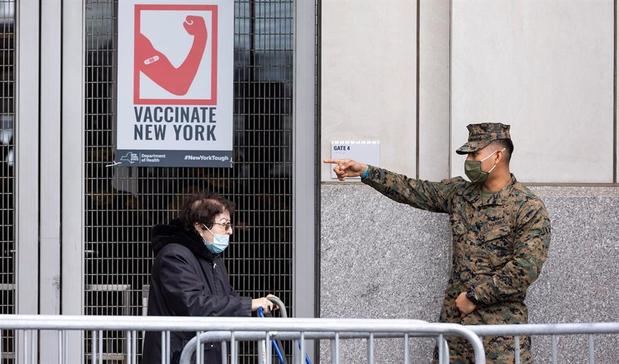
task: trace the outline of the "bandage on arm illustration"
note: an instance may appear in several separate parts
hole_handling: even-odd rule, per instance
[[[145,35],[141,33],[137,34],[135,56],[136,68],[143,73],[158,85],[174,95],[181,96],[187,93],[195,77],[205,50],[207,41],[207,31],[204,18],[197,16],[187,16],[183,25],[188,34],[193,36],[193,43],[190,50],[182,64],[177,68],[170,62],[166,55],[156,49]]]

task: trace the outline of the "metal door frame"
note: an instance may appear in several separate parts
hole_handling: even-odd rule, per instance
[[[62,1],[62,71],[61,110],[62,117],[61,174],[61,202],[62,206],[61,219],[61,275],[62,279],[61,304],[61,315],[76,315],[83,314],[84,260],[84,210],[85,206],[84,185],[84,70],[85,63],[84,44],[85,39],[84,16],[84,1]],[[83,362],[83,338],[80,332],[67,333],[66,348],[67,357],[71,363]]]
[[[38,286],[39,268],[39,121],[39,1],[15,1],[15,30],[16,34],[15,45],[16,52],[15,63],[15,95],[16,109],[15,125],[15,200],[15,266],[16,314],[38,314],[39,293],[37,289],[31,289]],[[17,335],[15,348],[19,363],[25,363],[27,359],[37,359],[35,350],[24,354],[25,339],[35,348],[37,344],[37,336],[33,335],[27,339],[22,335]]]
[[[317,146],[316,89],[317,82],[316,77],[316,1],[296,1],[294,19],[295,25],[294,74],[293,115],[294,119],[293,164],[293,214],[294,248],[293,263],[294,267],[293,306],[296,317],[318,317],[316,304],[318,275],[316,267],[316,227],[319,222],[316,216],[317,206],[316,200],[317,186],[316,150]],[[307,343],[307,353],[314,353],[313,343]]]
[[[315,86],[316,82],[315,5],[313,1],[295,2],[295,32],[294,69],[294,97],[293,101],[294,133],[293,175],[294,193],[294,243],[295,281],[294,306],[297,317],[314,317],[314,254],[316,218],[315,202],[316,190],[316,172],[315,168],[316,160],[315,150],[316,146],[316,123]]]
[[[61,23],[62,19],[61,8],[61,0],[47,0],[40,3],[40,29],[40,131],[41,135],[40,142],[39,181],[40,201],[40,243],[39,250],[41,258],[39,265],[40,274],[39,287],[40,303],[39,314],[60,314],[61,304],[60,300],[61,288],[60,260],[61,242],[60,238],[61,186],[61,79]],[[46,358],[58,358],[58,340],[59,336],[58,332],[41,331],[39,335],[40,351],[46,353]]]

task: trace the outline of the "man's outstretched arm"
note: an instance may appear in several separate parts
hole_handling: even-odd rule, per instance
[[[447,180],[440,182],[432,182],[410,178],[404,175],[395,173],[387,170],[351,160],[326,160],[323,162],[334,165],[334,170],[339,180],[345,180],[347,178],[360,176],[363,183],[367,184],[391,199],[398,202],[408,204],[417,208],[435,212],[450,212],[450,200],[460,184],[466,183],[462,178],[458,178]]]

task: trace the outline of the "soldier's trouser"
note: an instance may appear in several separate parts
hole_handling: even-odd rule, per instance
[[[515,363],[514,337],[493,336],[495,337],[484,337],[483,341],[486,358],[486,362],[489,364]],[[472,347],[467,340],[459,337],[448,337],[450,364],[459,364],[474,363],[474,352]],[[520,336],[520,363],[527,364],[533,363],[530,352],[531,342],[529,337]],[[438,351],[435,347],[434,356],[434,363],[438,363]]]
[[[528,317],[526,305],[520,301],[501,302],[490,306],[481,306],[469,314],[463,316],[454,303],[460,293],[465,291],[465,286],[452,285],[447,290],[439,321],[467,325],[521,324],[528,322]],[[515,363],[514,337],[500,337],[484,337],[483,341],[487,363]],[[474,358],[473,348],[465,339],[457,337],[448,337],[451,363],[474,363]],[[529,337],[520,337],[520,362],[527,364],[532,363],[530,351],[531,342]]]

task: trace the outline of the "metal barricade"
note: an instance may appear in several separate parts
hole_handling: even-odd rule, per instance
[[[470,325],[465,327],[481,337],[488,336],[507,336],[514,337],[514,354],[516,364],[520,364],[520,336],[549,336],[552,338],[551,359],[552,364],[557,363],[558,352],[557,348],[558,336],[569,335],[588,335],[588,363],[591,364],[595,363],[595,354],[594,335],[609,334],[619,334],[619,322],[607,322],[603,323],[574,323],[552,324],[532,324],[510,325]]]
[[[104,331],[126,331],[127,364],[137,363],[137,333],[141,331],[157,331],[162,333],[163,358],[169,358],[169,341],[171,332],[194,332],[202,340],[195,340],[193,346],[197,351],[199,360],[202,342],[209,337],[218,341],[230,341],[232,358],[234,364],[237,351],[236,344],[240,341],[249,340],[253,341],[267,340],[267,362],[271,363],[270,342],[275,338],[300,340],[297,358],[305,358],[305,340],[315,340],[328,339],[331,343],[333,362],[339,363],[339,341],[351,338],[366,338],[368,345],[368,361],[374,363],[374,340],[378,338],[403,338],[406,344],[411,337],[436,337],[439,341],[444,361],[447,357],[444,338],[452,335],[464,337],[474,348],[476,363],[485,363],[485,357],[482,342],[471,330],[456,324],[429,323],[414,320],[372,319],[313,319],[291,318],[261,319],[257,318],[185,317],[91,316],[46,315],[0,315],[0,338],[6,330],[16,330],[24,333],[29,339],[39,330],[60,330],[58,362],[63,363],[69,362],[66,357],[67,333],[73,331],[90,332],[91,362],[97,364],[104,355],[101,339]],[[35,363],[31,339],[24,341],[23,352],[17,354],[26,364]],[[408,352],[408,345],[404,345],[404,352]],[[228,350],[222,350],[226,356]]]
[[[200,351],[203,343],[218,342],[222,344],[222,362],[226,362],[228,354],[228,342],[230,346],[230,364],[238,363],[238,342],[245,341],[259,342],[266,340],[267,344],[263,363],[272,363],[269,343],[275,340],[299,340],[300,344],[295,347],[294,357],[299,364],[307,363],[304,348],[304,340],[329,340],[331,351],[331,363],[340,363],[339,347],[342,340],[355,339],[365,339],[367,343],[367,360],[369,364],[375,363],[374,354],[374,341],[378,339],[403,339],[404,364],[410,364],[409,340],[414,337],[436,337],[437,344],[441,349],[439,353],[439,364],[449,363],[449,349],[445,336],[453,335],[462,336],[471,342],[475,336],[466,336],[463,331],[452,331],[448,326],[452,324],[432,324],[421,321],[414,321],[424,325],[440,325],[446,330],[443,335],[433,330],[427,331],[419,325],[412,332],[404,333],[359,331],[343,332],[323,332],[281,331],[232,332],[226,331],[214,331],[202,333],[194,338],[186,344],[181,355],[180,364],[198,363],[203,364],[199,355],[194,357],[193,354]],[[478,356],[476,350],[476,363],[485,363],[485,355]],[[479,347],[481,353],[483,354],[483,348]],[[368,329],[364,327],[359,330]],[[472,344],[475,348],[477,344]]]
[[[464,326],[453,324],[431,323],[413,320],[373,319],[311,319],[289,318],[263,319],[255,318],[183,317],[95,316],[28,315],[0,315],[0,363],[9,358],[3,354],[2,338],[10,332],[23,341],[19,352],[14,353],[21,363],[36,363],[36,337],[39,330],[60,331],[57,363],[74,362],[67,359],[67,345],[70,332],[88,333],[90,338],[91,362],[96,364],[106,357],[101,340],[105,331],[122,331],[126,334],[125,351],[127,363],[137,363],[138,346],[137,341],[139,331],[161,331],[165,350],[164,357],[169,355],[170,332],[195,332],[197,337],[187,344],[181,359],[185,364],[194,352],[200,353],[204,342],[223,342],[222,355],[230,357],[233,364],[237,362],[238,351],[237,344],[242,341],[266,341],[267,363],[271,362],[271,340],[298,340],[300,345],[294,347],[296,360],[301,363],[305,357],[305,340],[329,340],[332,363],[340,362],[340,341],[351,339],[365,339],[367,343],[367,359],[370,364],[374,362],[374,340],[382,338],[404,340],[404,362],[409,363],[409,339],[420,337],[433,337],[437,339],[442,362],[448,362],[448,349],[445,338],[449,336],[460,336],[468,340],[474,349],[476,363],[485,363],[485,356],[481,336],[512,336],[517,339],[522,336],[550,336],[552,340],[552,362],[556,364],[558,356],[557,343],[559,335],[588,335],[588,363],[595,363],[595,344],[594,335],[619,335],[619,322],[592,323],[497,325]],[[516,362],[520,361],[519,345],[515,345]]]

